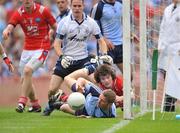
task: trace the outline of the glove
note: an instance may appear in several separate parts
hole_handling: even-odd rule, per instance
[[[112,57],[106,54],[101,56],[98,58],[104,62],[102,63],[113,64],[113,60]]]
[[[3,59],[7,66],[8,66],[9,70],[9,71],[13,72],[14,71],[14,67],[13,67],[12,63],[8,57],[4,57]]]
[[[62,55],[60,56],[61,62],[62,67],[66,69],[67,68],[70,66],[71,62],[73,59],[73,57],[69,56],[64,56]]]

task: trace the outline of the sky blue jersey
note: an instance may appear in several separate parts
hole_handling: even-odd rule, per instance
[[[98,102],[99,96],[102,92],[102,90],[97,86],[91,83],[90,83],[85,86],[85,92],[84,94],[86,98],[85,106],[82,111],[79,115],[86,115],[99,118],[109,118],[116,117],[116,107],[114,103],[112,105],[110,109],[108,110],[104,110],[99,107],[98,106]]]
[[[108,39],[115,45],[122,45],[123,41],[122,30],[122,3],[118,1],[115,1],[115,3],[109,3],[104,0],[101,0],[100,2],[95,5],[94,6],[91,12],[91,17],[95,19],[99,25],[102,33],[104,37],[105,36]]]

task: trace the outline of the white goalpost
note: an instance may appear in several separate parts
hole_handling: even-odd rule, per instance
[[[140,20],[139,18],[140,24],[140,105],[141,113],[145,113],[147,110],[147,45],[146,41],[147,36],[146,35],[147,31],[146,22],[146,4],[147,4],[146,0],[140,0],[139,4],[140,14]]]
[[[131,116],[131,78],[130,61],[131,49],[130,47],[131,43],[130,23],[130,0],[123,0],[123,44],[126,44],[124,45],[123,46],[123,78],[123,91],[124,99],[123,103],[124,115],[124,119],[132,119]]]
[[[124,119],[132,119],[132,112],[131,105],[132,107],[131,100],[131,55],[131,11],[130,4],[132,4],[130,0],[123,0],[123,44],[123,81],[124,89],[123,87],[124,95]],[[147,110],[147,65],[147,59],[146,36],[146,0],[140,0],[139,4],[140,10],[140,55],[140,107],[141,113],[145,113]]]

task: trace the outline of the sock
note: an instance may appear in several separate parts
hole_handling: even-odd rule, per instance
[[[23,96],[21,96],[20,98],[19,96],[18,104],[20,104],[24,106],[25,107],[28,100],[28,98]]]
[[[68,97],[69,96],[64,93],[59,99],[59,100],[63,102],[67,102]]]
[[[38,99],[34,100],[32,100],[30,101],[33,108],[34,107],[40,107],[40,103],[39,105]]]

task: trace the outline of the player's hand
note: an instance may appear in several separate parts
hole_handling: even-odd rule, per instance
[[[108,50],[113,50],[115,48],[112,42],[106,38],[104,36],[104,40],[107,46]]]
[[[61,59],[61,63],[62,67],[66,69],[67,68],[69,67],[73,59],[73,57],[69,56],[60,55],[62,56],[58,57]]]
[[[113,60],[112,57],[106,54],[101,56],[98,58],[104,62],[104,63],[113,64]]]
[[[6,64],[8,67],[10,72],[13,72],[14,70],[14,65],[13,67],[12,63],[8,57],[4,57],[3,59]]]
[[[2,34],[4,40],[7,40],[10,34],[10,31],[7,29],[6,28],[3,32],[3,36]]]

